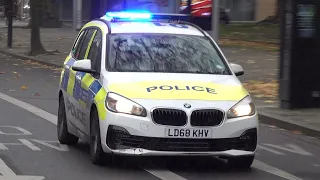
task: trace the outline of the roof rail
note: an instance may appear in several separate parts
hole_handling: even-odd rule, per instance
[[[200,31],[205,37],[208,37],[204,30],[200,27],[193,23],[185,21],[179,21],[175,23],[179,24],[188,25],[193,27]]]
[[[106,24],[108,28],[108,34],[112,33],[111,32],[111,29],[110,22],[104,19],[100,18],[95,18],[97,19],[93,19],[93,21],[98,21],[102,22]]]

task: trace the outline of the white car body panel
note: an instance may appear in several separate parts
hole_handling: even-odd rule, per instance
[[[119,83],[130,83],[144,81],[163,81],[167,80],[182,81],[201,81],[227,85],[237,85],[241,86],[241,82],[235,76],[231,75],[220,75],[198,74],[176,73],[150,73],[146,72],[142,73],[141,72],[137,73],[133,72],[106,72],[106,71],[101,73],[104,77],[108,77],[104,80],[104,85],[106,88],[108,84]]]
[[[108,128],[111,125],[122,127],[128,131],[131,135],[137,136],[165,138],[165,129],[171,126],[159,125],[153,122],[150,111],[155,108],[166,108],[179,109],[185,111],[190,119],[191,111],[201,109],[209,109],[209,108],[222,110],[226,113],[233,106],[239,102],[237,101],[217,101],[195,100],[181,100],[137,99],[130,99],[133,101],[143,106],[147,111],[147,117],[141,117],[118,113],[114,113],[109,111],[106,119],[100,121],[101,133],[101,137],[104,151],[120,154],[133,155],[223,155],[227,156],[244,155],[251,155],[255,153],[255,151],[252,152],[236,150],[231,150],[220,152],[181,152],[153,151],[141,149],[111,150],[106,143],[106,136]],[[192,81],[197,81],[227,85],[236,85],[241,86],[240,81],[233,75],[218,75],[196,74],[182,74],[160,73],[144,73],[110,72],[103,72],[102,76],[107,78],[102,82],[104,82],[103,86],[107,89],[109,84],[117,83],[122,84],[149,81],[154,81],[152,82],[171,80],[181,81],[185,80]],[[239,137],[245,130],[253,128],[258,128],[257,114],[250,117],[245,117],[230,119],[225,119],[219,126],[211,127],[192,127],[189,122],[186,126],[177,128],[209,128],[213,131],[210,139],[229,138]],[[187,110],[183,105],[187,103],[193,106]]]
[[[108,127],[111,125],[121,127],[127,130],[131,135],[149,137],[166,138],[165,133],[166,128],[173,126],[158,125],[152,120],[151,111],[155,108],[160,107],[178,109],[185,111],[190,119],[190,115],[193,110],[202,109],[218,109],[225,113],[242,99],[234,100],[219,100],[191,99],[180,99],[155,97],[153,98],[131,98],[131,100],[137,103],[145,108],[147,112],[147,116],[143,117],[111,112],[105,107],[107,114],[105,119],[100,119],[101,144],[104,152],[129,155],[172,155],[176,156],[183,155],[207,155],[230,156],[254,155],[255,151],[231,150],[224,151],[200,152],[164,151],[154,151],[138,148],[123,149],[119,150],[110,149],[106,143]],[[148,93],[145,91],[139,91],[143,89],[130,87],[129,85],[135,85],[135,83],[146,82],[150,83],[155,82],[175,81],[183,83],[194,82],[199,82],[218,85],[242,87],[241,83],[235,75],[219,75],[197,74],[176,73],[120,72],[107,72],[106,67],[106,54],[107,34],[103,34],[101,64],[101,71],[99,81],[104,89],[108,92],[113,91],[108,88],[114,84],[128,84],[128,88],[134,94]],[[138,23],[122,22],[124,23],[111,23],[111,34],[118,33],[149,33],[178,34],[204,36],[199,30],[191,26],[185,25],[189,28],[179,28],[171,26],[169,23],[161,23],[162,26],[158,26],[153,23],[144,22]],[[212,127],[196,127],[197,128],[207,128],[211,130],[211,134],[209,139],[235,138],[240,136],[245,130],[256,128],[258,131],[258,114],[252,116],[242,117],[239,118],[227,119],[225,114],[223,122],[220,125]],[[82,132],[74,127],[76,120],[67,111],[68,126],[69,132],[85,139],[89,134],[90,112],[90,108],[82,108],[86,116],[86,126]],[[60,88],[64,95],[65,102],[70,101],[74,104],[77,104],[73,98]],[[224,60],[228,63],[224,55],[213,39],[209,36]],[[179,129],[187,128],[191,129],[195,127],[191,126],[189,120],[188,123]],[[107,25],[99,21],[94,21],[98,24],[107,29]],[[189,109],[184,107],[185,102],[191,105]],[[227,98],[226,92],[218,92]],[[229,63],[228,68],[230,69]]]

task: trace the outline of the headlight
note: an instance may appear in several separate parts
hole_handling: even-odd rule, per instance
[[[240,117],[246,116],[250,116],[255,114],[256,110],[255,106],[250,96],[247,96],[234,106],[228,111],[227,116],[228,119]]]
[[[106,100],[106,107],[111,111],[117,113],[122,113],[145,117],[146,116],[146,112],[145,108],[138,104],[124,97],[114,93],[108,93]]]

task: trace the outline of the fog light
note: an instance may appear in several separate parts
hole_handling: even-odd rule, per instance
[[[125,132],[124,132],[120,130],[114,130],[116,137],[116,141],[119,143],[121,143],[123,138],[130,138],[130,135]]]
[[[244,135],[246,136],[241,136],[240,139],[243,140],[251,140],[251,137],[248,135]]]

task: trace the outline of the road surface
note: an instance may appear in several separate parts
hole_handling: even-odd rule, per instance
[[[92,164],[90,159],[87,142],[81,142],[75,146],[66,146],[58,144],[56,132],[56,119],[58,103],[57,98],[57,91],[60,69],[39,65],[28,61],[16,59],[6,55],[0,54],[0,180],[69,180],[73,179],[82,180],[93,179],[100,180],[145,180],[161,179],[166,180],[204,180],[208,179],[245,180],[249,179],[270,180],[295,180],[318,180],[320,176],[320,140],[297,133],[262,124],[260,128],[260,138],[258,154],[251,170],[243,172],[228,169],[225,162],[214,158],[201,158],[195,159],[187,158],[179,159],[171,163],[163,159],[155,158],[128,158],[126,162],[115,167],[105,166],[100,167]]]

